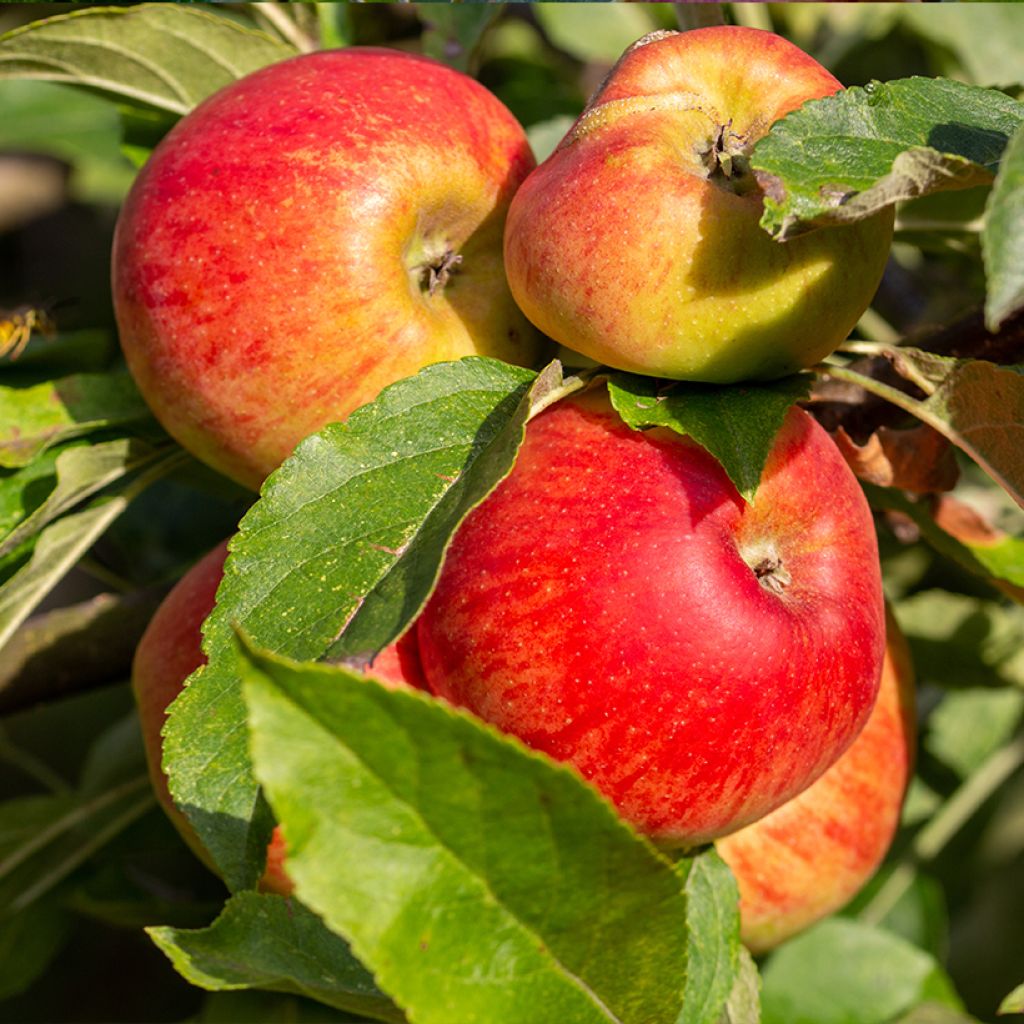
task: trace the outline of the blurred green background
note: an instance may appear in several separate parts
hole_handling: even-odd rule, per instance
[[[624,47],[652,28],[687,27],[713,17],[780,32],[809,52],[848,85],[915,75],[942,75],[1019,94],[1024,74],[1024,18],[1013,4],[835,4],[681,4],[523,4],[479,9],[480,43],[471,45],[435,7],[411,4],[292,4],[284,17],[276,4],[222,4],[215,9],[272,33],[335,44],[385,45],[442,55],[465,67],[504,101],[528,129],[539,158],[551,150]],[[29,932],[0,931],[0,1019],[12,1021],[342,1021],[338,1012],[293,997],[247,993],[206,995],[182,982],[140,929],[150,923],[201,926],[215,915],[225,891],[194,859],[154,805],[141,799],[110,818],[108,840],[89,847],[96,830],[81,833],[58,854]],[[36,338],[17,362],[0,361],[0,383],[24,383],[75,370],[107,368],[119,359],[110,300],[109,249],[119,201],[169,121],[68,87],[47,83],[0,80],[0,308],[45,307],[57,324],[56,338]],[[957,834],[886,918],[888,925],[944,958],[969,1010],[990,1021],[1001,998],[1024,977],[1024,781],[1019,772]],[[142,762],[123,654],[92,682],[68,684],[82,693],[8,712],[0,721],[0,800],[75,787],[100,798]],[[105,591],[158,593],[190,563],[231,531],[251,498],[193,463],[146,494],[120,519],[46,607],[71,604]],[[893,256],[864,334],[883,341],[948,321],[980,302],[984,293],[976,232],[985,195],[963,191],[909,204],[899,212]],[[921,667],[923,742],[919,780],[908,806],[904,846],[917,822],[1019,724],[1024,704],[1016,667],[1017,689],[986,690],[989,679],[961,678],[946,649]],[[910,598],[938,587],[956,594],[992,596],[986,587],[922,548],[884,536],[889,594]],[[30,801],[19,799],[16,810],[0,816],[0,859],[38,824]],[[967,473],[959,491],[1004,523],[1014,519],[1004,500],[978,473]],[[83,5],[0,4],[0,33]],[[973,657],[977,638],[968,631],[950,642]]]

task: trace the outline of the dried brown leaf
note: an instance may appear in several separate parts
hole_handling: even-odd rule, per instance
[[[976,509],[949,495],[943,495],[937,498],[932,508],[932,516],[936,524],[956,539],[969,546],[988,545],[995,545],[1006,539],[1007,534],[989,523]]]
[[[958,480],[958,469],[950,442],[928,426],[922,425],[910,429],[898,430],[882,427],[875,431],[863,445],[858,445],[841,426],[833,436],[838,447],[857,476],[875,485],[923,494],[952,490]]]

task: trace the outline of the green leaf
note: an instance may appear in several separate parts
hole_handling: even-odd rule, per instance
[[[161,590],[156,588],[124,594],[102,593],[82,602],[49,609],[33,616],[18,629],[4,647],[0,667],[0,716],[66,696],[70,693],[120,681],[129,673],[135,646],[160,602]]]
[[[64,700],[39,703],[24,714],[6,716],[0,730],[0,761],[16,771],[21,778],[34,780],[52,793],[72,793],[68,778],[77,778],[82,764],[96,736],[103,732],[109,721],[127,713],[134,705],[130,688],[126,683],[90,691]]]
[[[20,799],[0,806],[0,916],[18,914],[29,909],[99,850],[156,803],[145,769],[137,765],[137,774],[109,789],[99,793]]]
[[[905,878],[906,864],[890,863],[883,866],[842,912],[845,917],[859,918],[867,923],[883,928],[931,954],[942,963],[949,948],[950,921],[942,885],[934,878],[919,871]],[[927,789],[919,777],[914,777],[900,824],[908,826],[909,799],[927,799],[930,805],[926,814],[916,818],[915,823],[932,816],[941,803],[941,797]],[[877,895],[882,900],[881,914],[873,901]],[[891,894],[899,891],[894,901]],[[865,909],[869,916],[863,916]],[[916,791],[917,797],[910,796]]]
[[[675,1024],[718,1024],[737,980],[740,967],[740,938],[739,893],[734,875],[713,847],[693,858],[679,863],[678,872],[684,880],[689,935],[683,1008]]]
[[[170,130],[178,120],[178,115],[150,107],[138,106],[129,106],[122,102],[118,104],[122,124],[123,136],[121,147],[122,153],[136,170],[143,166],[156,146]]]
[[[0,915],[0,1000],[5,1000],[23,991],[44,972],[61,947],[70,928],[69,916],[55,897],[39,901],[21,913],[13,915]]]
[[[955,771],[965,780],[1010,739],[1024,715],[1024,691],[1011,689],[970,689],[947,694],[929,717],[924,746],[932,755]]]
[[[88,799],[135,779],[141,769],[146,767],[145,746],[138,711],[134,708],[125,715],[109,724],[91,744],[81,770],[78,785],[79,796]]]
[[[255,1024],[367,1024],[368,1018],[338,1011],[321,1003],[293,995],[255,990],[209,992],[203,1002],[199,1015],[189,1019],[189,1024]],[[341,6],[324,3],[324,7]]]
[[[344,669],[299,664],[249,651],[241,653],[254,763],[285,833],[296,891],[375,973],[379,983],[420,1024],[503,1021],[643,1022],[675,1020],[680,1008],[687,931],[685,899],[670,863],[627,827],[603,799],[570,770],[526,749],[470,716],[414,690],[392,690]]]
[[[999,1007],[998,1014],[1024,1013],[1024,982],[1005,997]]]
[[[20,797],[0,804],[0,1000],[25,989],[45,969],[62,944],[70,924],[65,906],[69,887],[61,884],[87,860],[155,804],[149,783],[135,711],[103,732],[90,746],[86,768],[77,791],[72,792],[60,783],[60,791],[44,796]]]
[[[303,995],[334,1007],[386,1021],[402,1021],[405,1017],[375,985],[372,977],[352,955],[345,942],[326,928],[321,920],[299,902],[278,896],[243,892],[230,898],[217,920],[209,927],[195,931],[153,926],[146,931],[186,981],[210,991],[260,989]]]
[[[53,444],[103,428],[151,419],[149,410],[127,372],[108,374],[78,374],[24,388],[0,387],[0,467],[15,468],[25,466]]]
[[[0,910],[7,911],[11,902],[18,894],[17,887],[9,882],[11,873],[32,854],[19,854],[19,850],[35,842],[35,837],[50,829],[74,809],[74,797],[69,793],[54,794],[20,797],[0,803]]]
[[[901,492],[868,484],[861,481],[862,486],[873,508],[897,511],[907,516],[917,525],[924,540],[938,552],[967,570],[986,580],[1004,581],[1014,587],[1024,587],[1024,538],[1009,536],[996,541],[971,543],[954,537],[937,524],[930,511],[930,503],[925,500],[913,500]]]
[[[20,988],[45,967],[67,932],[66,907],[74,883],[66,882],[86,862],[156,804],[146,770],[137,715],[133,712],[101,732],[90,746],[86,767],[76,791],[63,790],[50,796],[22,798],[0,804],[0,950],[7,941],[16,946],[14,953],[0,955],[0,992],[16,981]]]
[[[165,815],[155,808],[111,844],[109,849],[98,853],[94,863],[69,885],[63,901],[66,909],[99,924],[138,932],[158,921],[168,922],[168,926],[195,928],[204,926],[220,908],[223,898],[215,898],[216,882],[204,875],[204,869],[178,835]],[[177,887],[172,882],[183,873],[208,892],[205,899],[193,895],[194,889]],[[154,885],[156,879],[172,884]]]
[[[445,545],[463,518],[511,469],[532,404],[561,386],[557,363],[540,375],[493,360],[472,358],[436,365],[384,390],[376,401],[301,443],[294,454],[264,485],[261,498],[245,517],[231,547],[215,609],[204,629],[204,649],[211,659],[174,704],[166,734],[165,759],[176,801],[185,809],[232,889],[252,885],[261,871],[268,820],[258,807],[243,727],[245,711],[238,685],[233,649],[236,622],[263,647],[298,658],[370,656],[399,635],[423,605],[436,578]]]
[[[982,236],[982,247],[987,279],[985,310],[986,326],[994,333],[1007,318],[1024,306],[1024,129],[1019,129],[1008,146],[986,208],[985,224]]]
[[[60,453],[72,447],[87,443],[83,440],[73,440],[65,444],[50,448],[25,466],[14,470],[0,469],[0,537],[5,537],[36,509],[40,506],[55,485],[56,471],[56,459]]]
[[[0,532],[0,557],[12,551],[28,538],[86,498],[163,454],[144,442],[136,439],[126,438],[102,442],[89,446],[75,446],[60,452],[55,459],[55,486],[45,499],[9,533]]]
[[[572,115],[564,114],[531,125],[527,131],[528,140],[538,163],[543,162],[554,150],[576,120]]]
[[[739,969],[735,981],[719,1020],[718,1024],[761,1024],[760,976],[753,958],[746,948],[741,946],[739,952]]]
[[[963,688],[1002,685],[1024,689],[1024,608],[933,589],[897,603],[894,610],[901,628],[910,641],[917,674],[923,679]]]
[[[925,783],[918,774],[910,780],[899,821],[902,827],[908,827],[920,824],[930,819],[942,804],[942,797]],[[923,945],[914,937],[908,936],[894,926],[889,929],[910,939],[916,945]],[[890,927],[890,922],[885,920],[877,922]]]
[[[598,17],[588,3],[543,3],[535,6],[533,12],[551,43],[577,59],[611,64],[617,60],[628,46],[658,26],[643,5],[621,4],[611,3],[601,8]]]
[[[351,8],[349,4],[340,3],[336,4],[321,3],[316,5],[316,12],[322,48],[327,49],[342,48],[353,44],[354,39]]]
[[[37,605],[90,548],[109,526],[148,485],[163,476],[183,458],[183,453],[176,452],[153,465],[143,474],[122,487],[119,492],[96,499],[81,511],[70,514],[49,524],[39,533],[29,560],[0,586],[0,649]]]
[[[885,1024],[923,1002],[931,1001],[957,1010],[961,1006],[944,971],[931,956],[887,932],[843,918],[832,918],[803,933],[779,948],[762,970],[762,1011],[764,1024]]]
[[[953,240],[968,244],[981,229],[986,204],[991,193],[991,187],[980,186],[974,189],[938,192],[900,204],[895,225],[897,238],[916,239],[938,239]]]
[[[141,103],[179,115],[187,113],[207,96],[258,68],[296,55],[296,48],[234,21],[199,8],[172,4],[153,3],[127,7],[95,8],[76,11],[35,22],[0,36],[0,78],[32,79],[68,83],[91,88],[118,99]]]
[[[503,12],[503,6],[495,4],[469,4],[421,3],[416,6],[418,16],[425,26],[422,37],[423,52],[428,56],[444,62],[463,72],[468,72],[484,32]]]
[[[926,1002],[916,1007],[904,1016],[900,1017],[896,1024],[979,1024],[976,1018],[951,1007],[933,1002]]]
[[[774,441],[790,406],[807,397],[812,379],[809,375],[798,375],[771,383],[724,386],[663,381],[631,374],[615,374],[608,385],[612,403],[625,422],[634,429],[665,427],[692,438],[718,460],[742,496],[749,501],[753,500]]]
[[[119,345],[112,333],[104,329],[84,329],[80,330],[58,330],[53,336],[35,332],[16,361],[0,362],[0,376],[7,385],[23,387],[57,379],[66,375],[101,372],[109,366]]]
[[[358,537],[343,536],[332,521],[324,550],[360,552],[371,573],[358,576],[358,603],[347,608],[340,633],[334,636],[326,653],[331,659],[353,658],[375,653],[399,636],[425,604],[439,573],[444,552],[461,521],[511,472],[529,417],[580,385],[575,378],[563,382],[561,366],[555,361],[538,375],[492,360],[478,361],[470,359],[437,371],[437,380],[450,373],[452,384],[459,375],[459,392],[467,385],[485,398],[483,408],[473,408],[469,394],[461,393],[455,410],[448,392],[435,406],[434,375],[423,372],[423,388],[396,389],[381,402],[373,404],[358,424],[364,444],[358,445],[360,457],[376,458],[373,470],[367,463],[349,467],[360,479],[358,492],[348,488],[352,478],[344,479],[345,498],[366,515],[367,505],[357,499],[363,482],[372,477],[372,488],[396,488],[379,518],[371,509],[360,525],[370,529]],[[495,394],[510,392],[492,412]],[[425,437],[440,448],[423,449]]]
[[[973,84],[982,86],[1005,87],[1021,84],[1023,74],[1019,44],[1020,23],[1018,10],[1013,6],[996,3],[985,3],[969,6],[952,3],[938,10],[900,4],[898,9],[901,20],[910,25],[916,34],[939,43],[953,52]],[[865,14],[870,18],[873,12],[869,9]]]
[[[68,87],[43,82],[0,80],[0,108],[5,112],[0,127],[0,149],[12,149],[51,155],[69,163],[73,169],[71,186],[74,196],[82,201],[117,202],[123,197],[134,177],[134,170],[121,151],[121,122],[116,106],[102,99]]]
[[[0,649],[4,645],[20,624],[126,508],[128,501],[123,495],[98,500],[82,511],[65,517],[41,532],[29,561],[0,586]]]
[[[844,90],[836,95],[807,103],[775,124],[755,146],[751,164],[765,193],[763,227],[781,241],[814,228],[860,220],[895,202],[949,189],[968,188],[991,182],[1009,138],[1024,121],[1024,106],[1003,94],[946,79],[909,78]]]

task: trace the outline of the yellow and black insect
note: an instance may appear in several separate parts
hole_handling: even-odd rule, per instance
[[[51,338],[56,330],[56,325],[50,312],[46,308],[24,305],[10,311],[0,311],[0,357],[8,356],[13,360],[20,356],[33,334],[37,333]]]

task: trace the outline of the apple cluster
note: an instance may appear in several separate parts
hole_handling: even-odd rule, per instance
[[[648,35],[627,50],[550,158],[536,168],[523,130],[498,100],[472,79],[424,58],[378,48],[304,55],[251,74],[210,98],[177,125],[145,165],[119,219],[114,252],[114,293],[124,354],[141,390],[168,431],[197,456],[242,483],[257,487],[304,436],[371,400],[382,387],[430,363],[476,353],[532,366],[552,340],[609,368],[714,384],[771,379],[814,364],[843,341],[874,293],[891,241],[892,213],[776,244],[759,227],[763,195],[749,160],[752,147],[778,117],[841,86],[823,67],[781,37],[738,27]],[[740,884],[745,942],[763,950],[845,902],[876,868],[893,836],[910,767],[912,686],[905,648],[885,614],[873,521],[859,486],[831,439],[805,410],[791,408],[771,450],[754,502],[743,500],[717,460],[690,439],[664,429],[635,432],[620,419],[601,384],[549,407],[531,421],[513,471],[458,529],[429,602],[406,634],[377,657],[369,671],[388,686],[412,685],[468,710],[576,770],[607,797],[627,821],[663,847],[689,849],[717,839]],[[202,857],[202,845],[171,801],[159,761],[165,709],[201,662],[200,625],[214,604],[226,551],[222,545],[193,568],[160,608],[137,651],[134,678],[155,788],[175,823]],[[290,892],[283,839],[275,832],[263,886]]]

